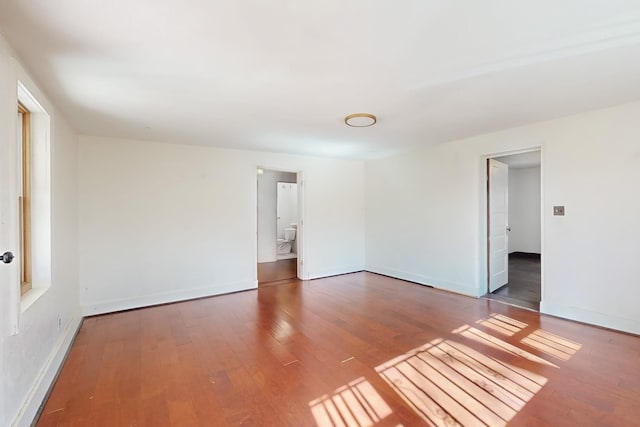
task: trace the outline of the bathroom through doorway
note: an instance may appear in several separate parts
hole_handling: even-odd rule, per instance
[[[298,173],[262,168],[258,168],[257,183],[257,271],[258,285],[273,284],[280,281],[298,278],[299,230],[300,211],[298,180]]]

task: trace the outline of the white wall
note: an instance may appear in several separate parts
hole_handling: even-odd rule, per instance
[[[640,103],[634,103],[429,147],[389,158],[366,162],[366,267],[370,270],[476,296],[486,292],[486,212],[484,158],[489,155],[542,146],[543,264],[542,312],[640,334],[640,311],[637,307],[640,243],[640,198],[629,196],[637,193],[637,184],[640,180],[640,128],[637,123],[640,112]],[[566,205],[566,217],[552,217],[552,205]]]
[[[509,224],[511,228],[509,235],[509,253],[520,252],[541,254],[541,194],[540,167],[514,168],[509,167],[509,185],[508,189],[509,197]]]
[[[257,287],[257,200],[256,169],[258,165],[269,169],[303,171],[305,184],[304,221],[305,279],[362,270],[364,263],[364,162],[182,145],[81,136],[79,147],[79,259],[80,298],[84,313],[97,313]]]
[[[474,162],[476,155],[466,154],[467,148],[451,144],[442,144],[425,149],[366,163],[366,266],[368,270],[467,294],[477,294],[476,235],[477,229],[475,183],[479,165]]]
[[[16,127],[17,79],[23,82],[51,116],[51,135],[50,139],[51,161],[51,242],[51,285],[37,300],[21,312],[19,307],[16,311],[12,305],[17,302],[11,296],[19,282],[0,283],[0,318],[2,325],[2,356],[1,361],[4,380],[0,386],[0,425],[30,425],[33,418],[56,372],[80,322],[77,281],[77,169],[76,164],[77,147],[76,136],[60,114],[17,62],[11,59],[11,49],[0,36],[0,127],[3,139],[0,144],[15,143]],[[7,191],[8,184],[3,182],[2,192]],[[3,247],[7,242],[7,236],[3,236]],[[17,333],[13,334],[15,325],[19,327]],[[12,313],[16,314],[18,322],[12,317]],[[62,320],[58,329],[58,318]]]
[[[284,172],[268,170],[264,170],[263,174],[257,175],[258,183],[258,204],[257,208],[258,212],[258,263],[277,261],[277,222],[276,218],[277,210],[277,195],[276,182],[290,182],[295,183],[297,178],[295,173]]]

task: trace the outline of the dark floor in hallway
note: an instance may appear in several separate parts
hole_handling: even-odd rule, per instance
[[[500,288],[492,293],[489,298],[532,309],[538,311],[541,298],[541,263],[539,254],[529,254],[516,252],[509,255],[509,280],[508,284]]]

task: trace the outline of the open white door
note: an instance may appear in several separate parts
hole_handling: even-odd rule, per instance
[[[508,282],[508,165],[493,159],[488,159],[488,232],[489,258],[488,262],[489,266],[489,292],[493,292]]]
[[[296,235],[297,243],[297,275],[298,279],[303,280],[307,279],[306,267],[304,264],[304,257],[306,256],[304,248],[305,224],[304,220],[305,192],[303,171],[298,171],[297,176],[298,204],[298,222]]]
[[[0,260],[0,385],[0,424],[5,423],[5,415],[4,404],[5,400],[4,393],[4,386],[5,382],[3,357],[4,353],[4,341],[7,334],[8,330],[9,296],[8,290],[11,285],[10,278],[10,270],[13,264],[6,264]],[[8,186],[2,185],[0,187],[0,256],[9,251],[15,253],[16,248],[11,247],[11,243],[9,237],[10,230],[9,225],[10,221],[9,216],[10,194],[9,196]],[[10,183],[8,156],[9,158],[9,150],[7,138],[0,138],[0,183]]]
[[[19,252],[18,241],[17,210],[17,193],[14,174],[17,169],[12,145],[14,140],[9,133],[13,126],[0,126],[0,276],[0,385],[0,425],[7,425],[11,420],[5,419],[6,413],[4,406],[5,402],[5,368],[3,359],[4,351],[4,341],[16,332],[17,324],[17,312],[18,308],[15,303],[19,286],[18,277],[20,259],[12,259],[13,255],[17,256]],[[3,70],[0,68],[0,76],[4,79]],[[2,125],[11,124],[8,120],[1,123]],[[10,202],[15,199],[15,203]]]

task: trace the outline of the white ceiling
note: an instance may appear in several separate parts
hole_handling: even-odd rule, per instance
[[[86,134],[350,158],[372,158],[419,145],[426,145],[640,99],[640,0],[487,0],[483,1],[413,0],[394,2],[383,0],[190,0],[121,0],[99,1],[75,0],[7,0],[0,2],[0,30],[78,132]],[[342,123],[345,114],[366,111],[378,115],[378,124],[369,128],[349,128]]]

